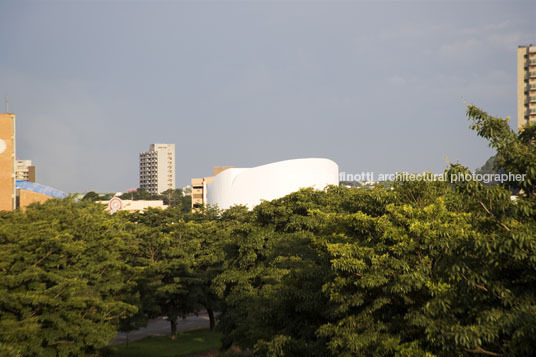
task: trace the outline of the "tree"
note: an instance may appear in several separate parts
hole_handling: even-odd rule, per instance
[[[421,322],[431,343],[441,346],[442,350],[491,355],[530,356],[535,354],[536,339],[536,235],[536,206],[535,191],[536,167],[535,126],[529,126],[516,135],[510,128],[507,120],[493,117],[476,107],[469,105],[467,113],[473,128],[480,136],[484,137],[497,152],[497,166],[506,173],[525,175],[524,180],[507,182],[501,186],[487,187],[476,181],[456,181],[455,189],[462,197],[464,210],[470,213],[472,225],[477,234],[459,238],[457,254],[453,254],[438,279],[440,288],[422,312]],[[451,177],[469,173],[467,169],[459,165],[453,165],[448,172]],[[510,198],[511,190],[520,191],[515,201]]]
[[[143,271],[139,276],[138,282],[144,312],[150,317],[167,316],[170,323],[171,338],[175,340],[177,329],[177,319],[199,311],[201,305],[200,286],[202,282],[196,270],[196,257],[191,247],[194,246],[191,224],[186,222],[182,212],[177,207],[164,210],[156,209],[150,209],[144,212],[131,215],[131,220],[137,224],[137,244],[136,248],[137,264]]]
[[[322,296],[321,285],[327,271],[321,266],[316,265],[314,249],[309,245],[314,237],[311,232],[318,228],[318,221],[310,213],[309,209],[316,208],[333,209],[333,195],[311,190],[302,190],[286,197],[259,205],[250,214],[239,214],[229,221],[227,230],[228,242],[225,247],[225,256],[223,272],[214,279],[214,285],[223,300],[220,327],[224,334],[223,346],[227,348],[234,344],[246,350],[254,350],[261,355],[275,350],[297,355],[324,355],[323,340],[315,336],[316,326],[325,321],[324,304],[327,300]],[[339,192],[337,187],[329,192]]]
[[[333,214],[317,213],[324,224],[319,254],[325,255],[334,277],[323,285],[323,291],[328,297],[331,308],[330,321],[318,327],[317,333],[327,339],[327,347],[332,355],[391,355],[395,354],[412,355],[422,355],[439,352],[429,349],[423,326],[416,322],[415,314],[419,312],[433,296],[435,287],[434,270],[442,265],[442,255],[448,255],[459,236],[471,234],[470,223],[466,215],[451,210],[446,184],[441,182],[396,182],[388,194],[393,196],[394,202],[384,202],[382,214],[378,215],[366,207],[347,214]]]
[[[176,319],[206,309],[209,316],[211,330],[215,327],[215,312],[219,307],[219,300],[211,287],[213,278],[221,272],[223,261],[223,225],[218,220],[218,214],[214,209],[209,209],[202,213],[184,213],[179,206],[164,210],[150,209],[145,212],[130,215],[130,219],[136,223],[137,237],[136,253],[137,258],[135,264],[143,270],[138,281],[143,306],[142,310],[150,317],[166,315],[170,322],[172,339],[176,334]],[[230,213],[223,216],[222,221],[226,221]]]
[[[220,326],[224,335],[224,346],[238,345],[259,355],[350,355],[449,356],[454,355],[531,356],[536,353],[536,200],[536,126],[529,126],[517,135],[510,129],[506,120],[493,117],[473,106],[468,106],[468,115],[474,129],[497,150],[497,169],[525,179],[508,181],[498,186],[486,186],[472,179],[471,173],[461,165],[451,165],[447,170],[448,182],[394,182],[387,189],[381,186],[366,190],[337,187],[322,192],[303,190],[258,206],[245,222],[238,222],[230,228],[223,271],[213,281],[223,301]],[[516,199],[511,199],[511,192],[518,192]]]
[[[191,211],[191,196],[184,194],[182,189],[169,189],[164,191],[161,195],[165,204],[171,207],[178,207],[182,213],[187,213]]]
[[[146,189],[140,188],[137,189],[129,192],[124,193],[118,197],[122,198],[120,199],[129,200],[162,200],[162,196],[157,194],[153,194],[149,193]]]
[[[96,201],[100,200],[100,198],[99,194],[93,191],[90,191],[86,193],[82,199],[83,200]]]
[[[69,199],[48,201],[44,204],[32,204],[25,213],[19,211],[0,214],[0,322],[0,342],[2,350],[29,356],[57,356],[80,355],[93,352],[98,348],[106,345],[114,337],[120,319],[135,313],[136,307],[122,301],[122,296],[131,288],[126,278],[129,274],[129,268],[123,261],[123,254],[131,237],[125,233],[124,221],[104,212],[102,206],[84,201],[77,203]]]
[[[505,174],[504,170],[497,169],[497,157],[494,155],[489,158],[482,167],[476,170],[475,171],[476,174],[487,175]],[[497,185],[500,183],[498,180],[492,179],[496,176],[491,176],[492,178],[489,182],[483,183],[486,185],[491,185],[489,186]]]
[[[195,306],[192,312],[197,313],[202,309],[206,309],[209,319],[211,331],[215,326],[215,312],[219,307],[219,299],[214,292],[211,285],[214,277],[221,273],[223,264],[222,233],[219,228],[218,222],[212,220],[208,220],[203,222],[188,222],[183,229],[183,235],[181,236],[181,231],[177,232],[177,236],[180,236],[183,242],[183,252],[188,261],[192,262],[192,269],[195,277],[189,286],[189,294],[194,302]]]

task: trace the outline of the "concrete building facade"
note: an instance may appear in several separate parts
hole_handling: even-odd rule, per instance
[[[25,211],[28,206],[33,203],[39,202],[40,203],[44,203],[50,199],[52,199],[52,197],[48,195],[41,193],[26,190],[22,189],[17,189],[17,194],[18,208]]]
[[[169,189],[175,189],[175,144],[151,144],[148,152],[143,152],[139,154],[139,187],[144,189],[153,194],[159,194]]]
[[[197,178],[192,178],[191,181],[192,188],[191,193],[192,210],[194,211],[202,207],[207,204],[207,185],[214,179],[214,175],[209,177]]]
[[[0,113],[0,210],[14,210],[16,206],[15,169],[16,146],[15,125],[15,115],[10,113]]]
[[[317,158],[307,158],[282,161],[251,168],[232,168],[221,172],[208,183],[206,189],[207,203],[222,209],[227,209],[235,205],[244,205],[251,209],[263,200],[273,200],[284,196],[303,188],[323,189],[329,185],[339,185],[338,165],[329,159]]]
[[[518,103],[518,130],[525,126],[530,122],[536,122],[536,46],[532,45],[527,46],[519,46],[517,52],[517,81]]]
[[[36,182],[36,171],[35,166],[32,165],[32,161],[30,160],[16,160],[16,164],[15,173],[16,180],[28,181],[32,182]]]

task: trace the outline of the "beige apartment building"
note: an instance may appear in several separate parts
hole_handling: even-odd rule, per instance
[[[175,144],[151,144],[148,152],[143,152],[139,154],[139,187],[144,189],[153,194],[159,194],[169,189],[175,189]]]
[[[536,122],[536,46],[532,45],[527,46],[519,46],[517,52],[517,64],[518,110],[518,130],[519,130],[530,122]]]
[[[32,165],[32,161],[30,160],[16,160],[16,164],[15,171],[16,180],[28,181],[32,182],[36,182],[36,171],[35,166]]]
[[[207,203],[207,184],[213,181],[214,177],[221,172],[226,170],[230,168],[234,168],[234,166],[218,166],[213,168],[213,176],[200,178],[191,178],[192,192],[191,191],[192,210],[194,211],[206,205]]]
[[[0,211],[5,210],[10,211],[16,209],[16,197],[15,174],[15,157],[16,153],[15,132],[15,114],[7,113],[0,113]]]

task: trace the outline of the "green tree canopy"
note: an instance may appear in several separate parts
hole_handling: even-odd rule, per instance
[[[0,349],[3,355],[56,356],[83,355],[107,344],[115,335],[119,320],[135,312],[135,307],[122,301],[122,297],[129,289],[129,268],[123,261],[123,255],[130,239],[125,229],[125,221],[104,212],[102,206],[84,201],[77,203],[69,199],[48,201],[42,205],[31,205],[26,212],[0,213],[0,316]]]

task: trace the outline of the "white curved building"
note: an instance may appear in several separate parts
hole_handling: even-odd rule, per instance
[[[339,185],[338,164],[328,159],[314,158],[281,161],[252,168],[231,168],[224,171],[215,176],[213,181],[207,186],[207,200],[209,205],[216,205],[223,210],[235,205],[245,205],[251,209],[263,200],[271,200],[282,197],[303,188],[312,187],[316,189],[323,189],[329,185]]]

